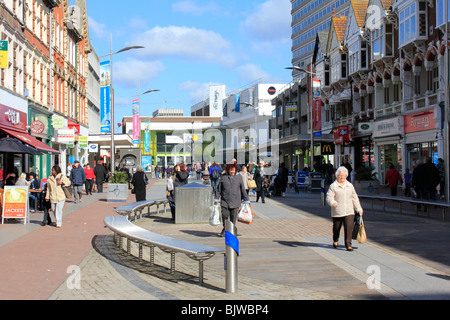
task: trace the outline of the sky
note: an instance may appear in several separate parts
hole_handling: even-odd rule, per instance
[[[209,86],[213,84],[226,84],[226,93],[245,88],[252,83],[288,83],[292,81],[291,72],[285,68],[291,66],[291,0],[176,0],[172,1],[150,0],[123,1],[119,0],[87,0],[87,10],[91,43],[98,56],[109,55],[110,51],[116,52],[129,45],[137,45],[146,47],[113,55],[113,85],[115,93],[115,125],[125,116],[131,116],[131,102],[140,93],[152,89],[161,90],[141,96],[141,116],[149,116],[159,108],[184,109],[185,116],[190,116],[190,107],[209,96]],[[99,60],[108,60],[109,56]]]

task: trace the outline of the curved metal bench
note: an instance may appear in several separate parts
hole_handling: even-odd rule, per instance
[[[137,202],[129,203],[115,209],[114,212],[121,215],[128,215],[128,219],[132,219],[132,215],[134,214],[134,219],[136,219],[139,212],[139,217],[142,217],[143,211],[147,207],[147,214],[149,214],[152,206],[157,206],[156,214],[159,214],[160,210],[160,206],[164,205],[164,212],[167,210],[165,206],[169,206],[169,200],[165,199],[148,200]]]
[[[139,261],[142,262],[143,250],[143,246],[150,248],[150,264],[154,265],[154,248],[157,247],[163,251],[171,254],[171,274],[175,273],[175,253],[184,253],[190,258],[199,262],[199,282],[203,285],[203,262],[211,258],[218,252],[224,252],[224,249],[217,248],[161,235],[139,227],[130,222],[127,216],[107,216],[104,220],[105,225],[114,232],[114,242],[118,247],[123,248],[123,238],[127,238],[127,255],[131,255],[131,241],[136,242],[139,246]]]

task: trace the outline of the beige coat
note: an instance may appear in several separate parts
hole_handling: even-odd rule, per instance
[[[336,180],[335,182],[331,184],[328,192],[326,198],[327,202],[332,208],[332,217],[335,218],[342,217],[350,215],[354,215],[355,210],[359,213],[363,211],[360,202],[353,185],[347,181],[345,182],[344,186],[340,186]],[[335,202],[339,205],[336,207],[332,207]]]
[[[66,199],[65,194],[62,188],[62,185],[57,185],[56,178],[60,178],[64,186],[70,186],[71,184],[70,180],[64,175],[62,174],[58,174],[55,178],[52,174],[48,179],[47,184],[47,189],[46,200],[50,200],[51,203],[56,203],[62,201]]]

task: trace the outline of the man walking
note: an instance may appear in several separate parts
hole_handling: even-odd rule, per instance
[[[74,162],[74,166],[70,174],[70,180],[73,187],[74,193],[74,200],[75,204],[79,202],[81,202],[82,192],[82,187],[86,180],[86,175],[84,169],[80,166],[80,162],[77,160]]]
[[[97,188],[97,192],[99,193],[103,193],[103,184],[105,181],[106,173],[106,169],[101,162],[102,161],[98,161],[97,164],[94,169],[94,173],[96,181]]]

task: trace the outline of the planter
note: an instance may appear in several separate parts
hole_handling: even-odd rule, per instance
[[[107,201],[110,202],[126,202],[128,198],[129,194],[129,191],[128,184],[117,183],[113,183],[109,182],[108,185]]]
[[[378,194],[379,192],[380,186],[379,181],[371,180],[370,181],[366,180],[362,180],[360,181],[354,181],[354,186],[357,193],[358,194],[367,194],[365,195],[374,194]]]

